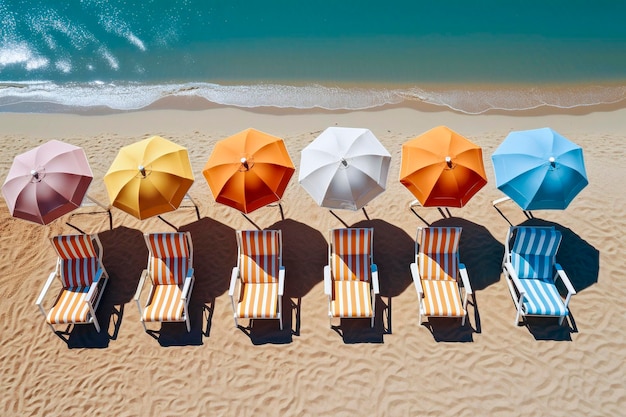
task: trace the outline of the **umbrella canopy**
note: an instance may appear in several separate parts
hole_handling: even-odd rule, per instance
[[[463,136],[444,126],[438,126],[403,144],[401,158],[400,182],[407,187],[424,207],[463,207],[487,182],[486,173],[484,167],[481,148]]]
[[[565,209],[573,199],[588,183],[584,162],[582,148],[549,128],[510,132],[505,139],[492,155],[497,187],[513,200],[524,210],[551,209]]]
[[[91,182],[93,177],[86,155],[82,148],[59,141],[52,140],[25,153],[16,156],[5,181],[2,187],[2,193],[7,203],[10,212],[15,217],[41,224],[47,224],[80,206]]]
[[[389,153],[370,130],[361,128],[329,127],[322,133],[302,151],[299,178],[299,182],[320,206],[331,209],[340,209],[359,210],[385,190],[391,158]]]
[[[186,148],[158,136],[155,136],[121,148],[104,178],[105,183],[112,205],[140,219],[147,218],[177,209],[194,181],[194,177]]]
[[[203,170],[203,174],[206,179],[214,197],[217,202],[234,208],[246,214],[281,199],[295,168],[282,139],[254,129],[248,129],[217,142]]]

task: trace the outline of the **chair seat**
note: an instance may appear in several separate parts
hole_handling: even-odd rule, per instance
[[[147,322],[162,321],[183,321],[184,303],[181,298],[182,294],[182,286],[176,285],[156,285],[152,299],[149,305],[147,305],[143,313],[143,320]]]
[[[278,292],[279,286],[277,282],[271,283],[247,283],[243,285],[243,294],[237,306],[237,317],[244,318],[279,318],[277,306],[278,304]]]
[[[549,279],[521,279],[518,281],[522,284],[522,289],[526,294],[523,302],[523,306],[525,314],[530,315],[564,316],[568,315],[568,310],[565,306],[561,297],[553,281]]]
[[[46,319],[49,324],[58,324],[85,323],[88,321],[89,307],[86,301],[87,294],[90,288],[89,286],[82,286],[80,287],[71,287],[62,289],[57,302],[48,313]]]
[[[423,306],[425,316],[446,317],[463,317],[467,314],[463,307],[458,285],[456,281],[450,280],[422,280],[421,282],[424,293]]]
[[[331,301],[330,310],[333,317],[347,317],[358,318],[373,317],[372,302],[370,291],[370,283],[361,281],[334,281],[333,291],[333,296]]]

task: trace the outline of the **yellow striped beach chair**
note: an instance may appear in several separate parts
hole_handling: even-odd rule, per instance
[[[145,241],[149,251],[147,268],[143,271],[134,298],[137,304],[144,330],[146,330],[146,322],[185,322],[187,331],[190,332],[189,303],[195,279],[193,265],[193,248],[190,232],[179,232],[175,233],[157,233],[144,235]],[[150,291],[144,308],[142,309],[140,298],[146,280],[150,282]]]
[[[324,288],[329,300],[329,315],[331,322],[333,318],[371,318],[371,327],[374,326],[376,296],[379,292],[378,272],[377,267],[373,262],[373,236],[374,230],[370,228],[347,228],[330,230],[329,254],[329,262],[324,271]]]
[[[462,230],[460,227],[421,227],[417,229],[415,262],[409,266],[418,296],[419,321],[421,325],[423,316],[432,317],[444,317],[461,318],[461,326],[466,323],[468,296],[473,293],[465,266],[459,260],[459,243]]]
[[[562,237],[560,232],[551,227],[510,227],[505,243],[505,253],[502,268],[517,311],[515,323],[519,324],[520,319],[529,316],[558,317],[560,326],[569,312],[568,306],[571,298],[576,292],[564,270],[556,261],[556,256]],[[556,286],[556,279],[561,279],[567,291],[565,301],[561,296]]]
[[[236,328],[238,324],[238,318],[259,319],[278,319],[281,331],[283,327],[282,306],[282,298],[284,291],[285,269],[282,263],[282,234],[280,230],[249,230],[236,232],[238,247],[238,262],[232,271],[229,290]],[[235,291],[239,281],[239,291]]]
[[[56,268],[49,276],[36,302],[50,327],[55,331],[54,325],[67,324],[78,324],[93,323],[97,331],[100,332],[100,327],[96,315],[96,311],[108,280],[108,276],[102,262],[102,245],[97,235],[82,235],[64,235],[51,238],[51,242],[58,256]],[[57,278],[61,281],[62,287],[52,307],[47,312],[43,305],[45,297],[53,282]]]

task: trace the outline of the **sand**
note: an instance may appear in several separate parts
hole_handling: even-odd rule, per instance
[[[0,176],[4,181],[14,156],[53,138],[84,147],[95,176],[89,194],[108,204],[102,179],[120,147],[156,134],[188,147],[196,180],[189,193],[199,204],[201,220],[189,206],[162,216],[181,230],[191,230],[195,251],[196,282],[191,301],[192,332],[186,334],[184,324],[152,325],[153,333],[144,332],[132,297],[147,258],[141,233],[174,230],[159,219],[138,220],[113,208],[113,230],[109,230],[107,216],[86,206],[44,227],[11,217],[4,201],[0,202],[0,369],[2,392],[0,407],[3,415],[62,415],[151,416],[376,415],[403,416],[622,415],[626,400],[626,263],[623,253],[626,225],[626,166],[623,162],[626,146],[626,110],[528,116],[492,115],[475,116],[401,108],[354,112],[307,112],[215,108],[192,111],[160,109],[108,115],[0,114]],[[280,333],[277,322],[257,320],[248,332],[235,328],[227,290],[230,271],[236,260],[235,230],[255,227],[239,213],[214,202],[201,171],[216,141],[250,126],[283,137],[297,169],[301,150],[327,126],[369,127],[393,155],[387,190],[366,207],[368,219],[363,212],[336,212],[347,225],[371,225],[375,230],[375,259],[380,271],[381,288],[375,329],[369,330],[367,321],[344,321],[343,333],[330,329],[322,280],[329,230],[343,225],[325,209],[319,208],[297,182],[297,170],[284,195],[284,221],[277,207],[261,208],[248,216],[258,227],[283,229],[286,276],[286,330]],[[571,319],[561,328],[555,320],[533,320],[521,327],[514,324],[515,310],[500,268],[508,222],[519,224],[528,220],[514,204],[502,205],[504,217],[491,207],[491,201],[503,195],[496,189],[490,156],[509,131],[550,126],[583,147],[590,183],[565,211],[536,211],[533,223],[554,225],[565,234],[559,258],[579,293],[571,300]],[[447,125],[483,147],[489,182],[463,209],[451,209],[452,219],[443,219],[436,209],[417,209],[422,219],[434,225],[461,225],[464,229],[460,252],[476,294],[469,307],[469,322],[463,329],[456,320],[431,319],[432,326],[418,324],[416,294],[409,272],[417,226],[426,225],[407,208],[413,196],[398,182],[401,143],[441,123]],[[48,237],[76,232],[66,221],[89,233],[99,233],[104,247],[104,263],[111,277],[98,313],[105,330],[99,335],[92,326],[78,326],[62,338],[52,333],[34,303],[56,259]]]

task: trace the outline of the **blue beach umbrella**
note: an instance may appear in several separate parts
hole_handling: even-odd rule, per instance
[[[582,148],[556,132],[550,128],[542,128],[530,130],[510,132],[505,139],[492,155],[497,187],[513,200],[524,210],[555,209],[565,209],[573,199],[588,183],[584,162]]]

